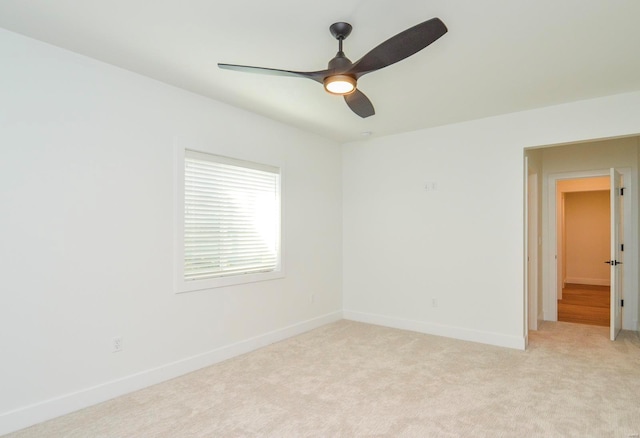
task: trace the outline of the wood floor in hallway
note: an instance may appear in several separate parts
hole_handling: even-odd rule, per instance
[[[610,290],[608,286],[597,286],[573,284],[566,284],[562,294],[562,299],[558,301],[558,320],[560,321],[602,326],[610,326]]]

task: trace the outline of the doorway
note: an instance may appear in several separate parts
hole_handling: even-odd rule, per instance
[[[558,321],[610,327],[610,282],[611,268],[605,261],[610,259],[611,240],[610,207],[610,177],[593,177],[589,178],[560,180],[556,185],[556,198],[558,202],[556,222],[558,226],[557,239],[558,244],[556,269],[558,281],[558,313],[557,317]]]
[[[547,287],[544,297],[544,320],[553,321],[558,321],[558,302],[564,297],[560,294],[565,284],[562,269],[565,262],[565,257],[562,246],[562,236],[561,211],[563,205],[558,187],[562,186],[561,181],[575,179],[583,182],[593,177],[603,177],[608,174],[611,205],[610,213],[616,212],[616,221],[611,223],[610,260],[602,260],[609,265],[610,274],[610,324],[611,340],[615,339],[622,326],[623,313],[622,308],[624,290],[631,290],[627,287],[630,272],[626,271],[623,276],[622,266],[616,266],[622,257],[618,243],[622,243],[617,237],[630,232],[630,199],[617,195],[619,189],[625,186],[630,187],[630,179],[631,169],[626,168],[619,171],[610,169],[549,175],[547,220],[553,226],[547,226],[547,247],[546,254],[548,270],[547,275]],[[614,268],[610,268],[615,260]],[[611,185],[615,180],[615,187]],[[620,255],[613,256],[614,252]]]
[[[621,208],[620,223],[616,225],[624,239],[620,241],[627,248],[619,257],[610,257],[614,260],[623,260],[624,264],[615,270],[616,283],[622,283],[625,296],[610,302],[624,301],[624,307],[616,308],[615,321],[621,320],[623,330],[638,330],[639,302],[638,254],[638,215],[639,211],[638,172],[640,165],[640,136],[633,136],[560,145],[525,148],[525,186],[524,283],[524,307],[525,313],[524,332],[526,340],[530,329],[535,330],[535,320],[538,325],[546,321],[558,321],[558,289],[562,290],[562,275],[557,273],[557,236],[556,213],[557,209],[556,182],[566,180],[609,176],[614,180],[609,168],[618,168],[622,174],[622,183],[619,187],[624,187],[624,196],[611,198],[618,200]],[[538,210],[537,229],[535,223],[535,214],[529,216],[531,205]],[[536,269],[527,262],[538,254],[538,263]],[[537,188],[535,178],[530,177],[537,173]],[[528,195],[538,192],[530,199]],[[535,317],[535,303],[538,313]]]

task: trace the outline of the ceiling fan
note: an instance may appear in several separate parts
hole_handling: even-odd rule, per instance
[[[330,32],[338,40],[339,46],[336,56],[329,61],[327,70],[304,72],[249,66],[218,63],[219,68],[237,71],[284,76],[308,78],[323,84],[326,91],[332,94],[343,95],[345,101],[351,110],[362,118],[366,118],[375,114],[374,106],[364,93],[357,89],[357,80],[363,75],[383,68],[405,59],[423,49],[438,39],[447,32],[447,28],[439,18],[433,18],[403,31],[375,47],[356,62],[351,62],[345,55],[343,51],[343,42],[351,33],[352,27],[349,23],[339,22],[330,26]]]

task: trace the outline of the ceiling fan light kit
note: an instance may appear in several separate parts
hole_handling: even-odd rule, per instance
[[[351,76],[347,75],[339,75],[327,76],[323,81],[326,91],[332,94],[339,95],[344,95],[353,93],[355,91],[357,82],[355,78]]]
[[[360,117],[365,118],[375,114],[373,105],[366,95],[357,88],[357,80],[363,75],[386,67],[402,60],[420,51],[438,39],[447,32],[447,28],[439,18],[432,18],[395,35],[377,46],[353,64],[343,53],[343,42],[352,31],[352,27],[349,23],[339,22],[330,26],[330,32],[338,41],[339,46],[336,56],[330,60],[326,70],[307,72],[303,72],[257,67],[219,63],[218,66],[223,69],[255,73],[307,78],[323,84],[326,91],[336,95],[342,95],[349,108]]]

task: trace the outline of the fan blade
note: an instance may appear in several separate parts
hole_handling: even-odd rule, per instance
[[[371,102],[366,95],[357,89],[352,93],[344,96],[344,100],[352,111],[361,117],[364,118],[371,116],[375,114],[374,108]]]
[[[299,77],[311,79],[322,84],[325,77],[329,75],[330,71],[328,70],[309,72],[301,72],[268,68],[239,65],[226,64],[218,63],[218,67],[222,69],[251,73],[265,74],[278,76]]]
[[[366,54],[351,67],[346,73],[353,74],[358,78],[363,75],[373,71],[381,69],[400,61],[414,54],[423,49],[441,37],[447,32],[447,28],[439,18],[433,18],[410,28],[394,36],[377,46]]]

